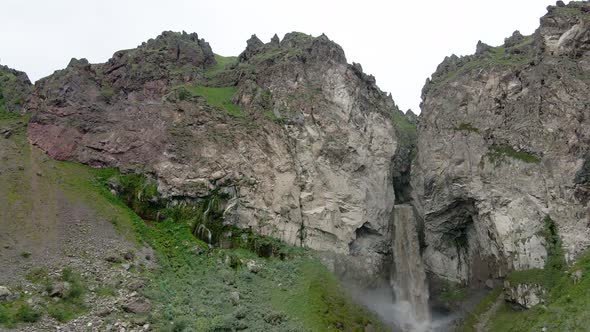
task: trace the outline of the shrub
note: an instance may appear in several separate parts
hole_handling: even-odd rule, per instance
[[[22,304],[16,313],[15,317],[17,321],[31,323],[38,321],[40,319],[41,315],[38,311],[34,310],[30,305],[26,304]]]
[[[106,101],[110,101],[114,94],[114,91],[112,87],[108,85],[105,85],[101,87],[100,93],[101,95]]]

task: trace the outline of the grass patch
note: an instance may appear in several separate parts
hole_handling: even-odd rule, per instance
[[[17,323],[33,323],[37,321],[41,318],[42,314],[41,312],[35,309],[27,303],[25,298],[21,298],[10,302],[4,303],[0,303],[0,326],[5,326],[10,328],[14,327]]]
[[[62,270],[60,281],[61,282],[69,284],[69,289],[66,290],[62,297],[55,301],[48,299],[47,310],[48,314],[60,322],[67,322],[79,316],[89,310],[84,302],[84,296],[86,292],[86,287],[84,281],[80,275],[72,269],[67,267]]]
[[[272,111],[265,111],[263,114],[266,118],[274,122],[281,123],[282,121],[282,119],[276,116],[274,112]]]
[[[480,55],[473,55],[460,58],[456,64],[454,69],[433,76],[431,81],[435,87],[441,87],[457,78],[474,70],[491,69],[499,67],[504,68],[520,67],[529,63],[534,59],[534,55],[524,48],[533,42],[532,36],[524,36],[523,42],[508,48],[503,46],[493,47],[485,53]]]
[[[509,274],[506,279],[513,285],[524,284],[535,284],[543,286],[546,284],[545,271],[546,270],[537,268],[535,269],[530,269],[526,270],[514,271]]]
[[[490,320],[491,331],[538,331],[545,328],[549,331],[586,331],[590,323],[590,314],[587,309],[590,305],[590,279],[588,275],[590,271],[590,253],[586,253],[568,270],[564,257],[561,241],[558,235],[555,222],[548,216],[544,220],[545,226],[543,232],[546,242],[546,247],[548,255],[544,269],[513,272],[508,277],[509,281],[517,283],[539,283],[548,289],[548,293],[545,299],[546,305],[538,305],[528,310],[514,310],[508,305],[504,305]],[[580,271],[583,275],[575,282],[571,274],[576,271]]]
[[[239,106],[233,103],[233,98],[238,90],[236,86],[226,87],[208,87],[198,85],[200,86],[182,86],[176,88],[179,95],[179,99],[183,100],[192,97],[204,97],[209,105],[217,109],[224,110],[232,116],[238,118],[244,117],[244,114]]]
[[[351,302],[346,292],[338,283],[334,276],[320,263],[314,260],[303,260],[297,268],[301,277],[293,279],[293,283],[288,284],[283,288],[274,290],[272,298],[273,306],[293,316],[304,317],[305,326],[313,330],[322,327],[326,330],[363,331],[366,326],[373,325],[378,330],[385,328],[379,324],[374,325],[376,320],[373,314],[358,305]]]
[[[96,291],[96,295],[100,297],[113,297],[117,295],[117,294],[116,290],[112,287],[104,286],[100,286]]]
[[[0,120],[17,120],[22,118],[21,116],[15,113],[11,112],[8,111],[3,103],[0,103]]]
[[[417,141],[417,128],[415,124],[408,120],[408,118],[402,113],[395,110],[392,116],[392,121],[396,129],[397,137],[400,143],[400,147],[403,149],[408,149],[412,152],[409,154],[413,157],[415,150],[415,145]]]
[[[216,62],[216,64],[210,67],[204,72],[204,76],[209,79],[212,79],[216,77],[220,74],[229,69],[233,65],[237,64],[238,57],[232,56],[226,57],[216,54],[214,55]]]
[[[479,133],[479,129],[473,126],[472,124],[468,123],[460,123],[459,125],[453,128],[456,131],[463,131],[475,133]]]
[[[552,12],[552,14],[560,16],[564,16],[580,18],[589,17],[589,15],[582,12],[580,8],[572,7],[555,7]]]
[[[545,247],[547,251],[547,258],[543,269],[533,269],[517,271],[513,271],[507,276],[507,280],[513,285],[522,284],[536,284],[549,289],[553,288],[558,282],[567,266],[564,256],[561,239],[558,234],[557,227],[554,221],[548,215],[543,219],[544,227],[541,233],[545,240]]]
[[[526,163],[530,163],[537,164],[541,162],[541,159],[537,156],[531,153],[524,151],[519,151],[514,149],[510,146],[506,145],[492,145],[489,150],[487,154],[488,158],[494,163],[498,163],[505,159],[505,157],[510,157],[510,158],[522,161]]]
[[[115,94],[114,89],[110,86],[105,84],[105,85],[102,86],[100,92],[101,96],[107,101],[111,101],[110,100],[114,95]]]
[[[462,301],[466,298],[467,294],[466,288],[460,285],[455,283],[447,282],[439,296],[442,300],[450,302],[458,302]]]
[[[498,287],[490,292],[474,307],[472,311],[468,313],[466,317],[465,317],[459,330],[465,332],[476,332],[476,326],[478,323],[481,315],[488,311],[493,306],[495,302],[502,293],[502,288]]]

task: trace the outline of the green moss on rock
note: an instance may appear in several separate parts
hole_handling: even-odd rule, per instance
[[[497,163],[502,161],[507,157],[529,163],[537,164],[541,162],[541,159],[537,156],[531,153],[524,151],[520,150],[516,150],[510,146],[506,145],[492,145],[488,151],[487,156],[492,162]]]

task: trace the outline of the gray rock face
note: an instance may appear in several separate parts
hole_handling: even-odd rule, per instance
[[[194,34],[166,33],[132,50],[118,52],[105,64],[90,65],[84,60],[73,61],[67,68],[39,82],[27,108],[35,113],[29,126],[29,139],[56,159],[77,161],[96,166],[115,166],[127,171],[150,174],[158,180],[159,190],[170,200],[197,200],[218,190],[230,196],[224,215],[226,222],[279,238],[289,243],[352,257],[364,276],[380,273],[385,257],[390,254],[388,242],[388,223],[395,199],[392,177],[397,166],[409,172],[408,162],[392,160],[403,147],[408,151],[407,137],[411,136],[412,127],[391,99],[376,86],[374,78],[363,73],[361,67],[349,65],[341,48],[325,36],[313,37],[299,33],[289,33],[280,41],[276,38],[266,45],[253,35],[244,54],[224,68],[219,68],[208,44]],[[230,93],[230,97],[220,105],[207,98],[207,91]]]
[[[20,112],[28,96],[32,89],[32,85],[26,73],[15,70],[8,67],[0,65],[0,111],[16,112]]]
[[[516,284],[511,284],[510,282],[506,281],[504,285],[504,291],[506,300],[517,304],[524,308],[529,309],[534,306],[545,301],[543,299],[547,292],[545,288],[540,285],[536,284],[526,284],[522,283]]]
[[[590,129],[588,93],[590,89],[590,21],[587,2],[573,2],[565,6],[553,7],[541,20],[541,27],[531,36],[525,37],[516,32],[502,47],[487,49],[480,46],[478,55],[459,58],[455,56],[446,58],[423,88],[422,112],[419,123],[418,154],[412,168],[412,182],[416,204],[424,225],[425,241],[424,259],[431,273],[455,281],[474,284],[484,283],[486,279],[504,276],[508,271],[543,267],[546,256],[543,219],[547,214],[555,221],[566,251],[566,259],[571,260],[590,245],[589,186]]]

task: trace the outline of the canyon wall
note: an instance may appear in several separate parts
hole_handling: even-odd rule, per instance
[[[508,271],[543,268],[547,254],[545,247],[547,232],[556,228],[562,241],[567,261],[572,261],[590,245],[589,211],[590,191],[590,106],[588,95],[590,87],[590,5],[586,2],[572,2],[568,5],[558,2],[558,6],[549,6],[547,14],[541,18],[539,29],[530,37],[516,32],[499,47],[491,47],[480,42],[474,55],[464,57],[448,56],[427,82],[422,92],[422,109],[418,129],[418,152],[412,167],[412,182],[414,200],[424,233],[424,259],[429,272],[444,279],[481,286],[487,280],[505,276]]]

